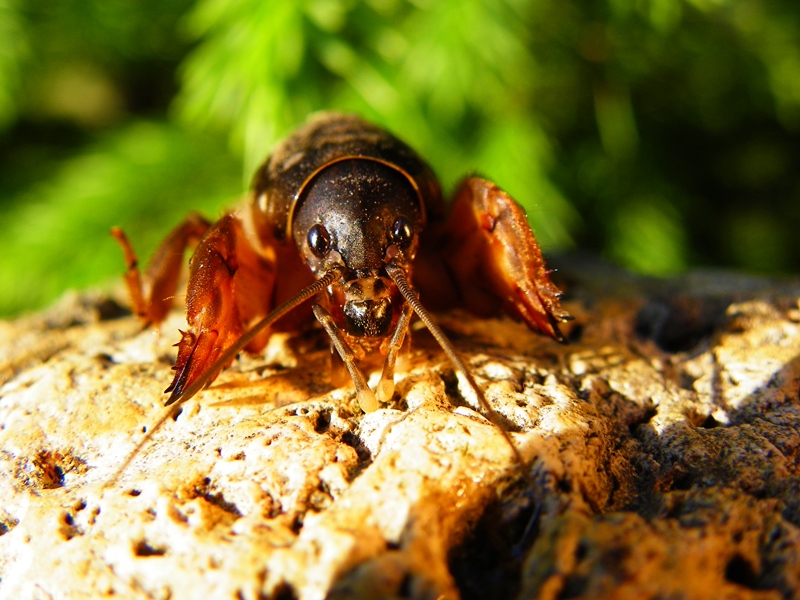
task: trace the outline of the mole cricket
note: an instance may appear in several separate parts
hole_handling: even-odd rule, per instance
[[[173,407],[146,434],[117,473],[121,473],[158,428],[187,400],[210,384],[240,351],[261,352],[273,331],[297,331],[316,318],[331,339],[331,382],[340,388],[352,379],[360,408],[369,413],[393,396],[395,364],[414,312],[420,318],[475,393],[483,410],[496,425],[498,418],[468,368],[428,311],[461,307],[481,317],[503,311],[537,331],[564,342],[558,324],[572,318],[559,304],[560,292],[550,280],[542,254],[522,208],[509,195],[487,180],[471,176],[461,181],[449,206],[444,202],[439,183],[426,163],[409,147],[388,132],[355,116],[328,113],[316,116],[279,144],[257,172],[247,201],[213,224],[193,213],[164,239],[144,274],[139,271],[134,249],[120,228],[111,230],[124,252],[127,269],[125,279],[134,311],[145,323],[158,325],[169,312],[176,292],[185,249],[197,244],[191,259],[186,298],[187,331],[182,331],[166,406]],[[382,371],[376,390],[370,389],[362,367],[381,367]],[[500,427],[518,459],[523,462],[508,433]]]

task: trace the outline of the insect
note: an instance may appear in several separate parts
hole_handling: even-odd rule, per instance
[[[559,303],[560,292],[551,281],[539,247],[521,207],[496,185],[477,177],[466,177],[457,189],[449,211],[433,172],[411,148],[384,130],[352,115],[324,114],[312,119],[279,145],[256,173],[252,190],[245,203],[213,224],[194,214],[176,227],[159,247],[144,276],[139,272],[136,256],[125,234],[116,227],[112,232],[123,249],[128,269],[125,278],[134,310],[145,322],[159,324],[169,311],[177,285],[184,249],[197,243],[191,262],[186,299],[187,332],[182,331],[167,406],[180,404],[211,383],[240,351],[259,352],[275,330],[297,330],[316,318],[331,339],[332,381],[339,386],[352,379],[360,407],[368,413],[393,397],[395,365],[413,314],[420,318],[473,389],[487,413],[494,414],[470,372],[428,310],[460,306],[480,316],[503,310],[532,328],[563,342],[558,324],[571,318]],[[362,368],[382,363],[382,373],[375,391],[369,387]]]

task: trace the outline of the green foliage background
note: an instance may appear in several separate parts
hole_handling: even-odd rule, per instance
[[[143,258],[184,214],[196,208],[213,217],[236,201],[274,142],[316,110],[353,110],[388,127],[426,156],[449,188],[465,173],[477,171],[499,182],[525,206],[541,242],[549,250],[576,248],[598,253],[640,273],[670,274],[692,266],[721,266],[776,273],[795,273],[800,265],[800,4],[793,0],[601,0],[592,3],[566,0],[101,0],[0,0],[0,314],[8,315],[42,306],[67,288],[112,281],[124,269],[120,253],[107,231],[113,224],[125,227]]]

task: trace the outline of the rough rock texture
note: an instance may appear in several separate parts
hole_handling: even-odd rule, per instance
[[[471,366],[527,463],[520,466],[498,429],[478,412],[471,395],[427,333],[418,329],[392,405],[365,416],[356,407],[351,389],[332,390],[327,377],[328,343],[318,330],[274,337],[263,357],[244,357],[165,425],[116,481],[114,471],[160,414],[181,316],[176,312],[158,332],[143,328],[112,299],[96,294],[67,297],[50,311],[0,325],[0,598],[415,598],[800,598],[800,281],[777,282],[719,274],[694,274],[674,281],[645,281],[577,262],[567,270],[568,308],[576,317],[568,345],[559,345],[505,319],[475,320],[460,313],[439,318]]]

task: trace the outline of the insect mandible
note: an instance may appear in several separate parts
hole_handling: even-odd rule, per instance
[[[175,228],[157,250],[144,276],[140,273],[132,246],[120,228],[112,230],[125,254],[128,269],[125,278],[135,312],[146,322],[159,324],[169,311],[177,285],[185,248],[198,244],[191,259],[186,299],[187,332],[182,331],[167,406],[181,404],[211,383],[242,349],[252,353],[262,350],[275,330],[297,330],[316,317],[332,340],[332,382],[342,386],[350,375],[362,410],[371,412],[393,395],[395,364],[413,313],[419,316],[473,390],[489,416],[495,415],[469,370],[428,311],[460,306],[482,317],[502,310],[540,332],[563,342],[558,324],[572,318],[560,305],[558,288],[551,282],[537,242],[521,207],[496,185],[477,177],[466,177],[458,187],[449,206],[444,203],[439,184],[429,167],[412,149],[386,131],[355,116],[328,113],[315,117],[282,142],[257,172],[247,202],[213,224],[193,214]],[[376,390],[370,389],[361,367],[372,364],[383,361],[383,370]]]

